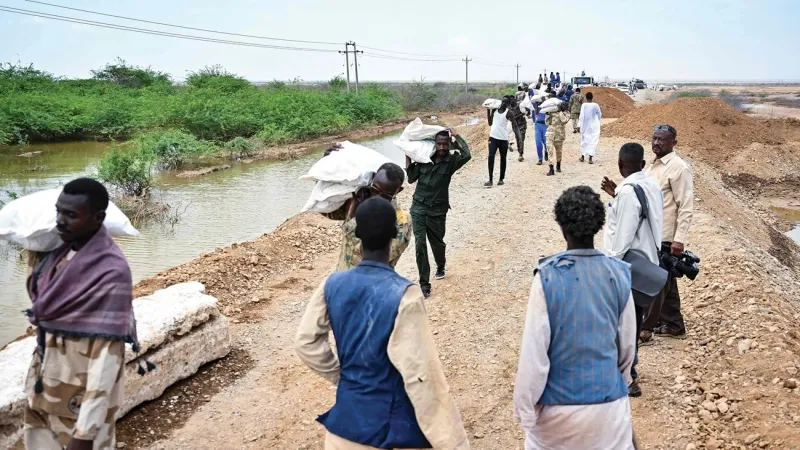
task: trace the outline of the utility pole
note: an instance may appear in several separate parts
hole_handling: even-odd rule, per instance
[[[359,81],[358,68],[357,55],[359,52],[356,48],[356,43],[352,40],[351,45],[353,46],[355,73],[356,93],[360,92],[359,91]]]
[[[467,54],[464,59],[461,60],[465,62],[465,92],[469,93],[468,92],[469,88],[468,75],[468,65],[471,60],[472,62],[471,58],[470,60]]]
[[[515,65],[516,69],[516,83],[519,84],[519,72],[520,64],[517,64]]]
[[[339,51],[340,54],[344,53],[346,58],[346,66],[347,86],[347,91],[350,92],[350,80],[349,59],[349,43],[345,43],[346,47],[345,51]]]

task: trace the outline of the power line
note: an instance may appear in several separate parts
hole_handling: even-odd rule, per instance
[[[429,57],[440,58],[460,57],[460,55],[451,54],[443,55],[427,54],[415,53],[401,52],[376,48],[372,47],[362,46],[362,48],[379,52],[391,54],[395,54],[413,56]]]
[[[459,61],[459,58],[449,59],[429,59],[411,58],[382,55],[369,52],[364,52],[363,55],[368,56],[374,58],[394,60],[407,61],[416,61],[439,62],[446,62]],[[362,46],[362,48],[367,48],[365,47]]]
[[[77,11],[97,15],[122,19],[158,25],[218,34],[259,39],[301,43],[329,45],[341,45],[341,42],[310,41],[306,40],[286,39],[228,32],[178,25],[123,16],[98,12],[94,11],[71,7],[48,3],[35,0],[25,0],[29,2],[59,8]]]
[[[328,53],[336,53],[336,50],[330,49],[325,49],[301,47],[280,46],[239,41],[224,40],[220,39],[191,35],[139,28],[103,22],[99,22],[52,14],[4,6],[0,4],[0,11],[55,20],[92,26],[103,28],[114,29],[152,35],[171,37],[189,40],[259,48],[283,50],[287,50]]]

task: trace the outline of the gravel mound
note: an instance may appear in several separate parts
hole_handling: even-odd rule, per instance
[[[593,94],[593,101],[599,104],[604,118],[620,118],[636,108],[634,100],[629,96],[616,88],[594,87],[589,88],[582,88],[582,93],[585,95],[590,92]]]

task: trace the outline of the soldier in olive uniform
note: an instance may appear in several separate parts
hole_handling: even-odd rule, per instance
[[[445,130],[435,136],[436,151],[432,157],[432,163],[422,164],[412,162],[407,157],[407,172],[409,184],[418,182],[412,201],[411,212],[416,249],[416,257],[419,273],[419,282],[423,293],[427,298],[431,293],[430,274],[426,237],[430,242],[437,268],[436,279],[442,279],[445,275],[445,245],[446,216],[449,209],[449,187],[452,175],[471,159],[471,153],[465,140],[451,130]],[[451,143],[451,136],[456,139]]]
[[[569,110],[571,114],[571,118],[573,123],[573,133],[578,133],[579,131],[578,118],[579,120],[581,108],[585,100],[580,88],[577,88],[574,93],[570,99],[569,104]]]
[[[563,143],[566,139],[565,132],[565,125],[570,119],[570,115],[566,112],[567,106],[567,102],[562,102],[559,106],[559,110],[551,113],[547,113],[545,123],[547,125],[546,140],[546,146],[550,151],[548,176],[555,175],[553,160],[553,155],[555,155],[556,164],[555,171],[561,172],[562,151]]]

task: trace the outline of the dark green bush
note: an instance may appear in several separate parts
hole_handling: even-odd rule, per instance
[[[147,194],[152,185],[152,172],[153,162],[152,157],[140,148],[124,151],[115,146],[100,160],[98,167],[98,177],[103,181],[119,189],[123,195],[134,196],[141,196]]]

